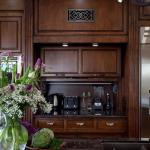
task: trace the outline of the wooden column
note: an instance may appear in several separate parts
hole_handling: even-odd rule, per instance
[[[127,68],[129,72],[129,81],[128,79],[129,85],[129,93],[128,110],[128,133],[129,137],[138,138],[139,136],[139,37],[138,18],[138,6],[133,3],[133,2],[129,0],[129,33],[128,52],[129,66],[128,67],[130,68]]]

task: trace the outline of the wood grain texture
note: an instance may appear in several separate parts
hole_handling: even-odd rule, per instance
[[[4,10],[4,11],[9,10],[13,11],[11,10],[15,11],[20,10],[24,10],[24,1],[26,0],[0,0],[0,10]]]
[[[129,81],[128,79],[129,85],[129,92],[128,111],[128,131],[129,137],[131,137],[138,138],[139,136],[139,97],[139,43],[139,37],[138,18],[138,6],[129,1],[129,15],[130,13],[129,20],[129,40],[128,47],[129,51],[128,55],[129,59],[129,64],[128,68],[129,74]]]
[[[42,48],[41,52],[42,58],[44,62],[47,66],[44,70],[43,68],[42,76],[46,76],[61,77],[101,77],[105,76],[106,77],[120,77],[121,73],[121,54],[120,56],[121,51],[120,47],[107,47],[102,47],[95,48],[89,47],[75,47],[63,48],[59,47],[51,48]]]
[[[66,1],[58,0],[46,0],[44,1],[40,0],[36,0],[34,4],[35,9],[34,12],[34,41],[37,42],[50,42],[55,40],[55,42],[63,42],[65,37],[66,42],[88,42],[87,37],[84,36],[87,36],[89,37],[89,42],[100,41],[109,42],[115,42],[115,37],[117,42],[126,42],[127,40],[128,29],[127,26],[127,5],[126,1],[122,4],[121,4],[116,1],[104,0],[106,1],[100,0],[90,0],[84,1],[78,2],[80,1],[76,1],[64,0]],[[95,21],[91,23],[85,22],[87,23],[76,23],[68,22],[68,9],[71,9],[69,8],[80,9],[93,9],[96,11],[95,14]],[[113,13],[108,12],[111,9]],[[92,35],[96,36],[98,37],[90,37]],[[74,35],[78,36],[79,37],[75,37]]]
[[[4,11],[0,11],[0,40],[0,49],[1,51],[6,50],[12,50],[14,52],[22,52],[24,49],[24,17],[23,12],[18,11],[16,12]]]

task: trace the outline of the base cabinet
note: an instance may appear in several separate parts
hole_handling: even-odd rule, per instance
[[[127,132],[127,118],[125,117],[87,117],[89,118],[83,117],[75,117],[53,118],[43,118],[35,117],[34,122],[34,126],[38,128],[49,128],[53,130],[54,132],[55,133],[62,136],[62,134],[66,135],[68,134],[77,135],[90,134],[90,136],[97,134],[97,136],[104,135],[111,137],[116,135],[125,136]]]

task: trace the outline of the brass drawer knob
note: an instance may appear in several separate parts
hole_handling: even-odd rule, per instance
[[[53,126],[54,124],[54,122],[48,122],[47,125]]]
[[[86,124],[82,122],[77,122],[76,125],[79,126],[84,126]]]
[[[106,122],[106,125],[110,127],[114,126],[114,122]]]

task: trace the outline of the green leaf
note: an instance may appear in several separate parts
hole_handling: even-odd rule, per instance
[[[60,150],[61,146],[63,142],[63,141],[57,138],[53,138],[50,144],[50,148],[51,148],[55,150]]]

